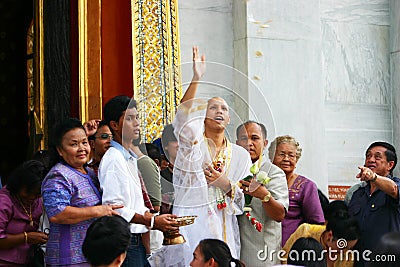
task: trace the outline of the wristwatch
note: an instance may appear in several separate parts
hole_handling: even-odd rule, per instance
[[[268,190],[268,192],[265,196],[261,201],[265,203],[269,202],[269,201],[271,197],[271,194]]]

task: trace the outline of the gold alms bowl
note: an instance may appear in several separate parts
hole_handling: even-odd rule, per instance
[[[194,223],[194,221],[197,216],[183,216],[175,218],[178,227],[189,225]]]
[[[173,230],[167,231],[162,234],[164,234],[163,245],[170,245],[181,244],[186,242],[184,236],[179,233],[179,229],[175,230]],[[194,223],[194,221],[197,216],[181,216],[173,219],[176,221],[176,226],[180,227],[182,226],[186,226]]]

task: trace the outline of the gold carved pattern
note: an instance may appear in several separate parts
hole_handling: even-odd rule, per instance
[[[182,96],[180,77],[180,52],[179,45],[177,0],[131,0],[132,16],[132,30],[133,64],[134,96],[138,105],[138,110],[142,125],[141,128],[143,142],[150,142],[161,136],[162,131],[165,124],[171,123],[177,106]]]
[[[34,46],[35,36],[34,25],[33,21],[32,21],[27,34],[27,77],[28,99],[28,113],[33,111],[34,113],[35,103],[35,93],[34,72]]]
[[[27,79],[28,101],[28,107],[27,112],[29,116],[29,122],[28,126],[29,130],[29,142],[28,157],[30,157],[38,150],[47,149],[47,137],[45,113],[46,108],[44,84],[43,65],[43,0],[35,0],[35,4],[34,17],[28,30],[27,35]]]
[[[35,36],[34,51],[35,67],[34,72],[36,91],[38,94],[37,99],[38,103],[36,107],[37,107],[38,120],[37,121],[40,126],[42,132],[42,136],[40,145],[39,149],[44,150],[48,148],[48,128],[46,116],[47,110],[47,93],[44,84],[44,21],[43,0],[35,0],[35,10],[34,14],[35,26]]]

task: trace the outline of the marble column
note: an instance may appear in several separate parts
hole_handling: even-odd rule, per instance
[[[396,0],[390,0],[390,20],[391,24],[390,33],[390,55],[391,77],[392,101],[392,108],[393,130],[393,139],[394,145],[397,150],[397,154],[400,155],[400,89],[400,1]],[[400,175],[399,167],[397,167],[395,171],[396,176]]]
[[[315,181],[323,191],[327,193],[327,171],[324,117],[324,92],[322,87],[321,40],[320,1],[314,0],[307,1],[257,0],[249,1],[234,1],[233,7],[234,21],[234,31],[235,67],[249,76],[248,89],[242,89],[242,94],[247,90],[248,105],[253,109],[248,112],[249,118],[260,121],[268,127],[268,138],[271,143],[277,135],[288,134],[294,136],[299,142],[303,149],[303,154],[298,163],[297,171]]]

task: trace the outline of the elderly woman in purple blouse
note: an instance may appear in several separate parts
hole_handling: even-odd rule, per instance
[[[325,221],[322,208],[319,200],[317,187],[314,182],[307,178],[294,172],[297,163],[301,155],[302,150],[298,142],[292,137],[288,135],[277,137],[272,143],[269,149],[270,157],[274,164],[281,168],[285,172],[289,191],[289,209],[282,223],[282,245],[283,247],[289,237],[297,228],[301,223],[320,224],[324,224]]]
[[[40,217],[42,213],[42,201],[40,197],[40,190],[41,184],[46,173],[44,165],[40,162],[35,160],[31,160],[25,162],[15,169],[9,178],[6,186],[0,189],[0,266],[27,266],[29,259],[29,252],[31,244],[42,244],[47,242],[48,238],[46,234],[38,231]]]
[[[117,214],[114,210],[123,206],[117,205],[101,205],[101,193],[99,189],[99,184],[96,176],[92,170],[86,167],[90,152],[90,147],[85,130],[80,121],[76,119],[68,119],[54,129],[52,140],[53,144],[50,151],[51,159],[50,166],[53,166],[45,178],[42,185],[42,194],[44,206],[50,222],[50,228],[49,239],[46,248],[46,266],[89,266],[83,255],[81,248],[86,234],[86,230],[94,219],[101,216]]]

